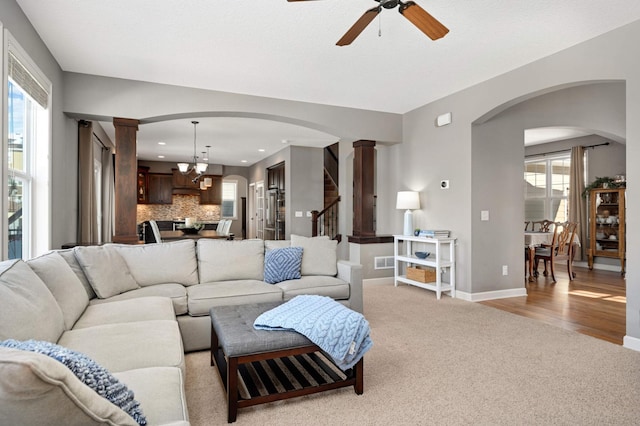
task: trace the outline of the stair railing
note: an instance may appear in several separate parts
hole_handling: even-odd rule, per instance
[[[332,239],[336,239],[339,243],[341,240],[341,236],[338,232],[338,208],[340,200],[340,195],[337,198],[321,211],[314,210],[311,212],[312,216],[312,236],[321,236],[325,235],[330,237]]]

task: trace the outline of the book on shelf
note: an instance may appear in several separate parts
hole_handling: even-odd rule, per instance
[[[418,237],[433,238],[447,238],[451,235],[449,230],[420,230]]]

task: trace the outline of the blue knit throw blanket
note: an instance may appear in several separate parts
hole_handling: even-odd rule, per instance
[[[315,344],[332,357],[336,365],[343,370],[347,370],[355,365],[372,346],[369,324],[363,315],[346,307],[329,297],[313,295],[299,295],[287,302],[258,316],[254,323],[254,328],[266,330],[294,330],[304,335]]]

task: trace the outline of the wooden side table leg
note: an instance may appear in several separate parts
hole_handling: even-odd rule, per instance
[[[228,414],[228,423],[236,422],[238,406],[238,360],[234,357],[229,357],[227,364],[227,392]]]

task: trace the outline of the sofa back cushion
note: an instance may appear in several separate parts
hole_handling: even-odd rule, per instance
[[[11,339],[23,340],[30,339],[45,340],[51,342],[57,342],[65,329],[63,314],[53,295],[34,271],[22,260],[12,260],[0,262],[0,340]]]
[[[203,239],[197,241],[198,265],[201,283],[218,281],[252,279],[263,281],[264,257],[264,241],[259,239],[239,240]]]
[[[194,240],[183,240],[158,244],[134,245],[115,245],[116,250],[121,254],[127,265],[132,276],[141,287],[152,285],[168,283],[178,283],[186,286],[198,284],[198,267]]]
[[[337,240],[332,240],[325,236],[321,237],[307,237],[295,235],[291,235],[291,247],[303,247],[303,252],[301,270],[301,276],[318,275],[333,276],[337,275]]]
[[[115,248],[110,245],[102,246],[79,246],[74,248],[76,256],[83,270],[96,294],[100,298],[108,298],[127,291],[139,288],[139,286],[129,271],[127,264]]]
[[[60,250],[55,250],[67,263],[78,278],[82,284],[86,291],[90,300],[96,298],[96,294],[91,285],[75,255],[75,250],[71,249],[64,249]]]
[[[51,252],[42,256],[26,261],[32,270],[39,276],[51,292],[56,300],[62,311],[66,330],[70,330],[89,304],[89,298],[82,284],[66,261],[57,252]]]
[[[137,422],[128,414],[84,384],[62,363],[46,355],[10,348],[0,347],[0,418],[5,420],[7,424],[41,425],[46,424],[69,425],[86,425],[111,424],[137,426]]]

